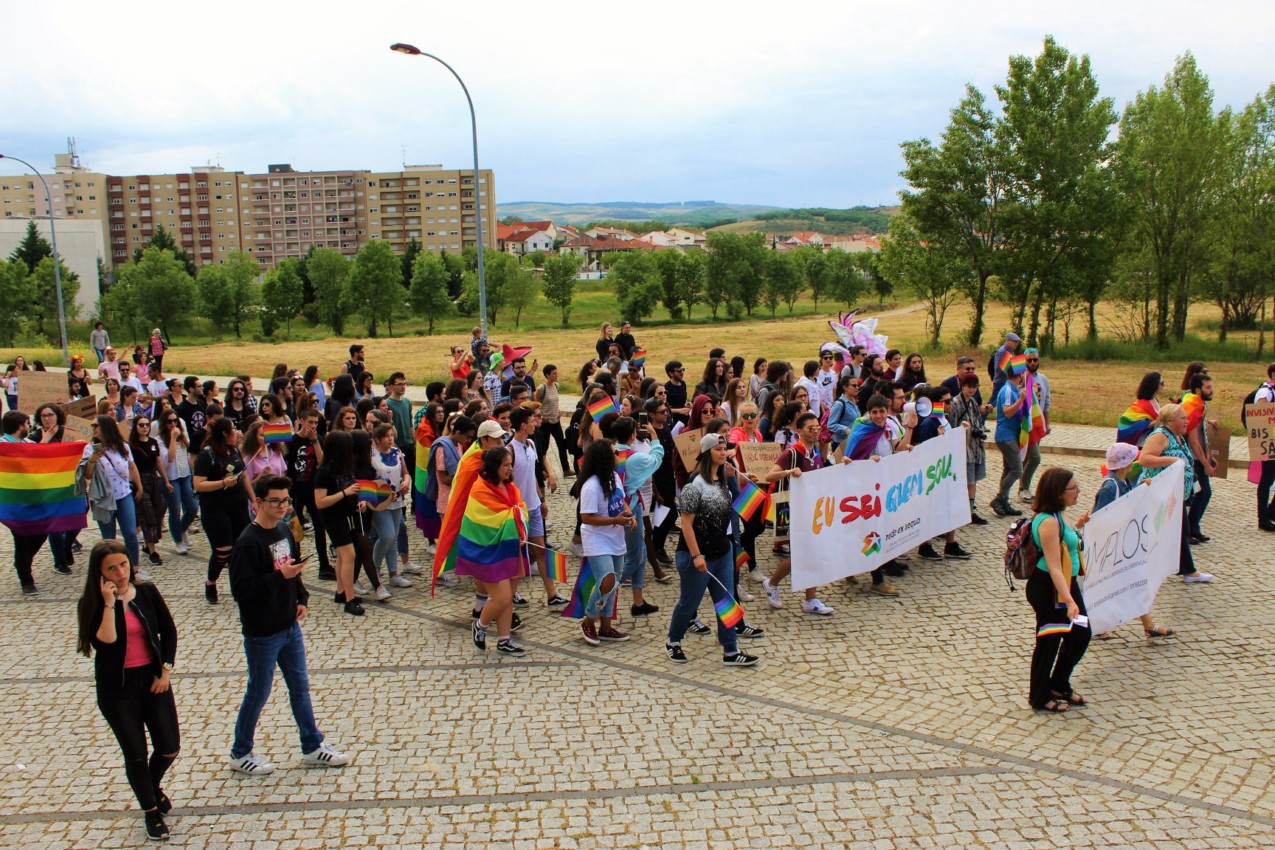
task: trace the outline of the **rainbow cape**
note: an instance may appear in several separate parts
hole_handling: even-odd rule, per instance
[[[428,524],[440,522],[441,518],[437,512],[435,501],[426,496],[430,476],[435,474],[430,463],[430,449],[435,439],[432,424],[425,419],[423,415],[426,408],[421,408],[420,414],[415,431],[415,467],[413,475],[413,511],[418,529],[427,533],[431,531],[438,532]]]
[[[1206,406],[1204,400],[1197,394],[1188,392],[1183,395],[1180,402],[1181,406],[1186,410],[1188,417],[1188,424],[1187,428],[1188,432],[1199,427],[1202,421],[1206,411]]]
[[[565,607],[561,616],[565,618],[578,619],[584,618],[588,605],[597,592],[597,583],[586,557],[582,561],[578,576],[572,591],[569,603]],[[609,614],[604,614],[609,618],[614,618],[616,614],[619,593],[613,593],[611,608]]]
[[[455,563],[458,568],[474,569],[484,572],[496,568],[518,575],[526,574],[528,566],[522,545],[527,536],[521,494],[512,483],[508,484],[509,494],[504,494],[480,478],[472,482],[462,514],[455,547]]]
[[[1144,433],[1150,429],[1159,414],[1151,400],[1136,399],[1124,412],[1119,419],[1117,429],[1117,441],[1136,446]]]
[[[750,480],[742,476],[738,476],[740,492],[733,502],[733,508],[744,521],[749,521],[756,512],[767,500],[765,492]]]
[[[731,630],[744,619],[744,611],[735,599],[725,594],[713,604],[718,617],[724,627]]]
[[[393,492],[389,483],[379,479],[355,479],[359,486],[358,501],[368,503],[374,507],[393,497]]]
[[[1023,388],[1024,402],[1020,410],[1020,423],[1018,437],[1020,457],[1025,459],[1030,446],[1039,443],[1045,434],[1045,428],[1043,411],[1036,397],[1036,384],[1030,371],[1026,376]]]
[[[647,352],[643,349],[636,349],[631,352],[629,363],[630,369],[639,369],[643,367],[646,360]]]
[[[265,444],[287,443],[293,439],[293,430],[291,425],[285,421],[281,423],[267,423],[263,425],[260,432],[262,439]]]
[[[437,580],[443,573],[452,571],[456,568],[457,550],[456,544],[464,515],[459,506],[466,505],[482,462],[478,443],[476,439],[462,456],[453,479],[449,503],[454,509],[445,512],[437,544],[432,582],[432,588],[436,586]]]
[[[618,413],[613,400],[608,396],[604,396],[587,406],[587,410],[595,422],[600,422],[601,418],[608,413]]]
[[[881,435],[885,431],[885,427],[875,425],[868,416],[860,416],[855,422],[846,442],[845,454],[855,460],[865,460],[871,457]]]
[[[567,557],[565,553],[554,549],[549,549],[546,553],[546,570],[549,578],[556,583],[564,583],[568,580],[567,567]]]
[[[0,446],[0,522],[19,535],[39,535],[85,528],[87,504],[84,496],[76,493],[75,472],[85,447],[85,442],[40,444],[2,442]]]

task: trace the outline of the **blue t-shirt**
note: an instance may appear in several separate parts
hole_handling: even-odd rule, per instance
[[[1017,442],[1020,429],[1022,414],[1021,406],[1016,414],[1011,417],[1004,416],[1004,408],[1012,405],[1017,402],[1021,395],[1022,391],[1012,383],[1007,382],[1000,390],[996,397],[995,407],[997,416],[997,422],[994,439],[998,442]]]

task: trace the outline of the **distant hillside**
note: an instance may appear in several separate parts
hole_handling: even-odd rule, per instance
[[[881,235],[888,230],[889,219],[898,213],[899,207],[858,207],[846,210],[821,209],[817,210],[783,210],[775,212],[763,213],[761,217],[739,221],[711,228],[727,232],[761,232],[770,234],[787,235],[805,231],[817,231],[828,235],[857,234]]]
[[[497,205],[497,218],[516,216],[526,221],[547,220],[568,224],[582,224],[598,220],[661,221],[671,225],[678,224],[704,225],[732,219],[739,220],[784,209],[776,206],[740,204],[723,204],[712,201],[695,201],[654,203],[638,202],[560,203],[532,202],[501,203]]]

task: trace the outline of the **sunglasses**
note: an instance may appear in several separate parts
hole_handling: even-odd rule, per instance
[[[821,355],[820,359],[823,360],[832,360],[835,358],[831,355]]]
[[[758,414],[754,412],[755,413],[747,413],[741,414],[741,419],[753,420],[758,418]]]

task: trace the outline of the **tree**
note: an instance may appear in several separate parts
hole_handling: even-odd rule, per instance
[[[29,291],[34,303],[37,332],[41,334],[46,333],[46,321],[51,328],[58,328],[59,312],[57,290],[58,281],[55,275],[55,261],[60,272],[61,278],[62,307],[65,317],[68,321],[76,319],[79,310],[76,298],[80,286],[78,276],[65,265],[49,256],[40,260],[29,278]]]
[[[110,314],[111,320],[130,328],[136,341],[139,334],[144,338],[148,328],[159,327],[167,337],[171,326],[182,317],[190,315],[190,308],[197,300],[197,285],[187,272],[184,264],[176,258],[172,251],[148,246],[138,260],[127,263],[119,270],[117,282],[102,299],[104,311]],[[203,271],[204,275],[213,269],[225,276],[225,266],[206,266]]]
[[[260,300],[256,279],[260,272],[260,266],[254,258],[240,250],[229,253],[225,264],[203,266],[196,278],[199,295],[198,301],[201,314],[220,329],[233,329],[236,338],[241,338],[242,325],[246,322],[252,309]]]
[[[570,311],[580,265],[579,257],[572,253],[550,254],[545,260],[541,281],[543,293],[546,299],[562,311],[562,324],[564,328],[568,326]]]
[[[656,266],[661,278],[661,283],[663,291],[662,299],[664,306],[669,312],[671,318],[678,319],[682,317],[682,294],[679,282],[682,266],[686,261],[686,256],[681,250],[665,250],[656,254]]]
[[[905,213],[892,218],[889,234],[883,241],[879,261],[880,275],[925,302],[930,345],[937,348],[946,311],[961,292],[961,276],[968,273],[961,258],[952,256],[944,247],[938,245],[928,246],[922,243],[913,223]]]
[[[169,232],[162,224],[157,224],[146,246],[136,249],[133,254],[132,261],[137,262],[140,258],[141,254],[145,247],[153,247],[171,251],[178,260],[183,263],[188,274],[194,279],[197,275],[197,268],[192,258],[178,245]]]
[[[825,255],[828,269],[828,289],[840,302],[844,302],[848,309],[854,310],[868,289],[869,278],[858,258],[868,252],[854,252],[832,251]]]
[[[300,273],[301,260],[290,256],[282,261],[268,273],[261,287],[262,310],[260,314],[263,333],[267,336],[272,336],[280,323],[285,323],[290,336],[290,322],[301,310],[304,305],[304,286]]]
[[[376,337],[378,322],[383,316],[386,320],[390,336],[393,337],[392,322],[394,310],[404,302],[405,294],[401,282],[401,268],[390,244],[384,240],[374,239],[364,244],[359,250],[352,265],[349,282],[350,302],[354,310],[362,312],[366,320],[368,337]]]
[[[533,268],[525,257],[524,261],[515,263],[510,272],[505,289],[505,298],[506,304],[515,314],[515,328],[520,327],[520,320],[522,311],[533,302],[539,290],[539,280]]]
[[[314,292],[320,321],[332,328],[334,335],[342,336],[349,303],[348,284],[350,273],[350,261],[336,249],[321,248],[314,251],[307,264],[307,270]]]
[[[495,325],[498,311],[506,305],[507,284],[511,280],[518,261],[509,254],[488,249],[484,255],[487,312],[489,322]],[[476,270],[477,262],[475,253],[473,268],[465,273],[463,292],[458,305],[466,315],[476,315],[479,308],[479,278]]]
[[[828,291],[830,278],[829,265],[825,252],[819,246],[805,246],[792,253],[799,264],[800,270],[805,280],[805,285],[810,291],[817,311],[820,298]]]
[[[428,319],[428,333],[432,335],[436,321],[444,316],[450,311],[452,304],[448,292],[450,275],[442,259],[431,253],[420,253],[417,257],[413,269],[409,294],[409,305],[414,315]]]
[[[415,237],[412,237],[406,247],[403,255],[400,260],[402,271],[402,275],[401,279],[404,290],[410,289],[413,278],[416,258],[422,251],[422,247]]]
[[[677,298],[684,305],[687,319],[691,318],[692,309],[694,305],[703,301],[703,293],[707,271],[708,256],[705,252],[696,250],[688,252],[676,252],[682,256],[677,272]]]
[[[47,257],[52,257],[52,248],[49,242],[39,233],[35,220],[29,220],[23,239],[11,254],[9,259],[22,262],[26,266],[28,275],[33,272],[40,261]]]
[[[750,314],[760,301],[766,257],[765,233],[736,234],[717,231],[707,234],[706,247],[710,253],[705,290],[705,299],[709,304],[716,319],[719,307],[724,303],[734,318],[745,311]]]
[[[627,252],[620,255],[613,264],[607,278],[611,282],[623,317],[639,325],[642,319],[651,315],[663,294],[663,287],[655,258],[647,252]]]
[[[440,257],[449,274],[448,289],[448,295],[453,301],[461,296],[463,289],[465,266],[463,258],[455,255],[450,255],[445,250],[440,253]]]
[[[765,302],[773,319],[778,305],[781,301],[787,305],[789,313],[793,313],[793,307],[803,288],[804,277],[797,258],[791,253],[769,252],[766,257],[764,287]]]
[[[17,258],[10,260],[0,260],[0,343],[8,347],[14,344],[20,320],[26,318],[30,313],[33,300],[29,275],[24,259]]]

